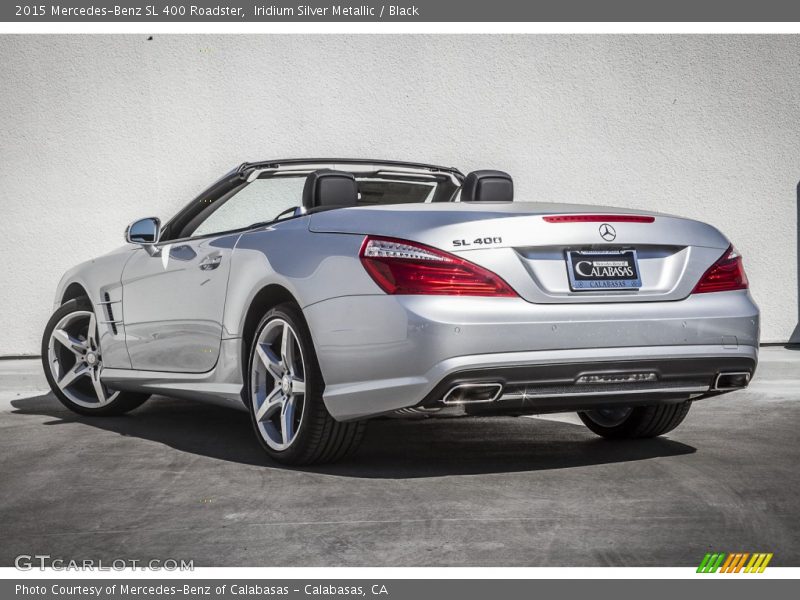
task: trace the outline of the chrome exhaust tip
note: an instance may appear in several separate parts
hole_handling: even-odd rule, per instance
[[[722,373],[718,373],[712,387],[712,391],[730,391],[744,388],[748,386],[751,376],[751,372],[724,372]]]
[[[495,401],[501,394],[504,386],[498,382],[492,383],[468,383],[456,385],[447,392],[441,401],[448,405],[457,405],[477,403],[487,403]]]

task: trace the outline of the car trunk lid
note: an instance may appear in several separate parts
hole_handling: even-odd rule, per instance
[[[414,241],[456,254],[492,271],[507,281],[519,295],[531,302],[542,303],[628,302],[677,300],[688,296],[705,271],[716,261],[730,243],[716,228],[700,222],[662,214],[609,207],[514,202],[493,205],[457,203],[371,207],[328,211],[312,215],[309,226],[312,231],[378,235]],[[626,262],[635,269],[637,277],[623,280],[624,287],[592,287],[591,277],[586,287],[576,279],[599,265],[601,275],[623,268]],[[600,276],[594,281],[620,281]]]

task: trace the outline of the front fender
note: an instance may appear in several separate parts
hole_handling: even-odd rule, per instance
[[[78,284],[84,289],[98,319],[99,342],[103,352],[104,366],[111,368],[132,368],[127,351],[124,334],[121,276],[126,263],[138,248],[126,246],[104,255],[79,264],[66,271],[57,285],[54,303],[54,310],[60,306],[66,290],[73,284]],[[106,306],[106,293],[111,304],[110,314]],[[111,315],[116,323],[112,323]]]

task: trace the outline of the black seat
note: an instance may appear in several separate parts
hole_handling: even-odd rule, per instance
[[[513,180],[509,174],[501,171],[493,170],[479,170],[468,173],[462,185],[460,200],[464,202],[513,202]]]
[[[320,169],[309,174],[306,179],[303,191],[302,203],[305,210],[321,210],[353,206],[357,205],[358,193],[356,180],[352,173],[345,172],[328,169]]]

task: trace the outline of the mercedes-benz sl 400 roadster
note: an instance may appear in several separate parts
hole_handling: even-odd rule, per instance
[[[701,222],[652,212],[595,206],[514,201],[513,179],[501,171],[476,171],[464,176],[458,169],[390,161],[307,159],[245,163],[221,178],[164,225],[156,217],[135,221],[126,231],[127,246],[70,269],[58,286],[54,313],[43,336],[42,355],[46,375],[55,395],[69,408],[84,415],[111,415],[133,410],[153,394],[228,402],[249,409],[257,438],[271,458],[299,465],[340,459],[356,450],[368,419],[379,416],[410,417],[520,415],[575,411],[590,430],[606,438],[625,439],[658,436],[676,428],[695,401],[747,387],[757,365],[760,314],[750,295],[741,257],[720,230]]]

